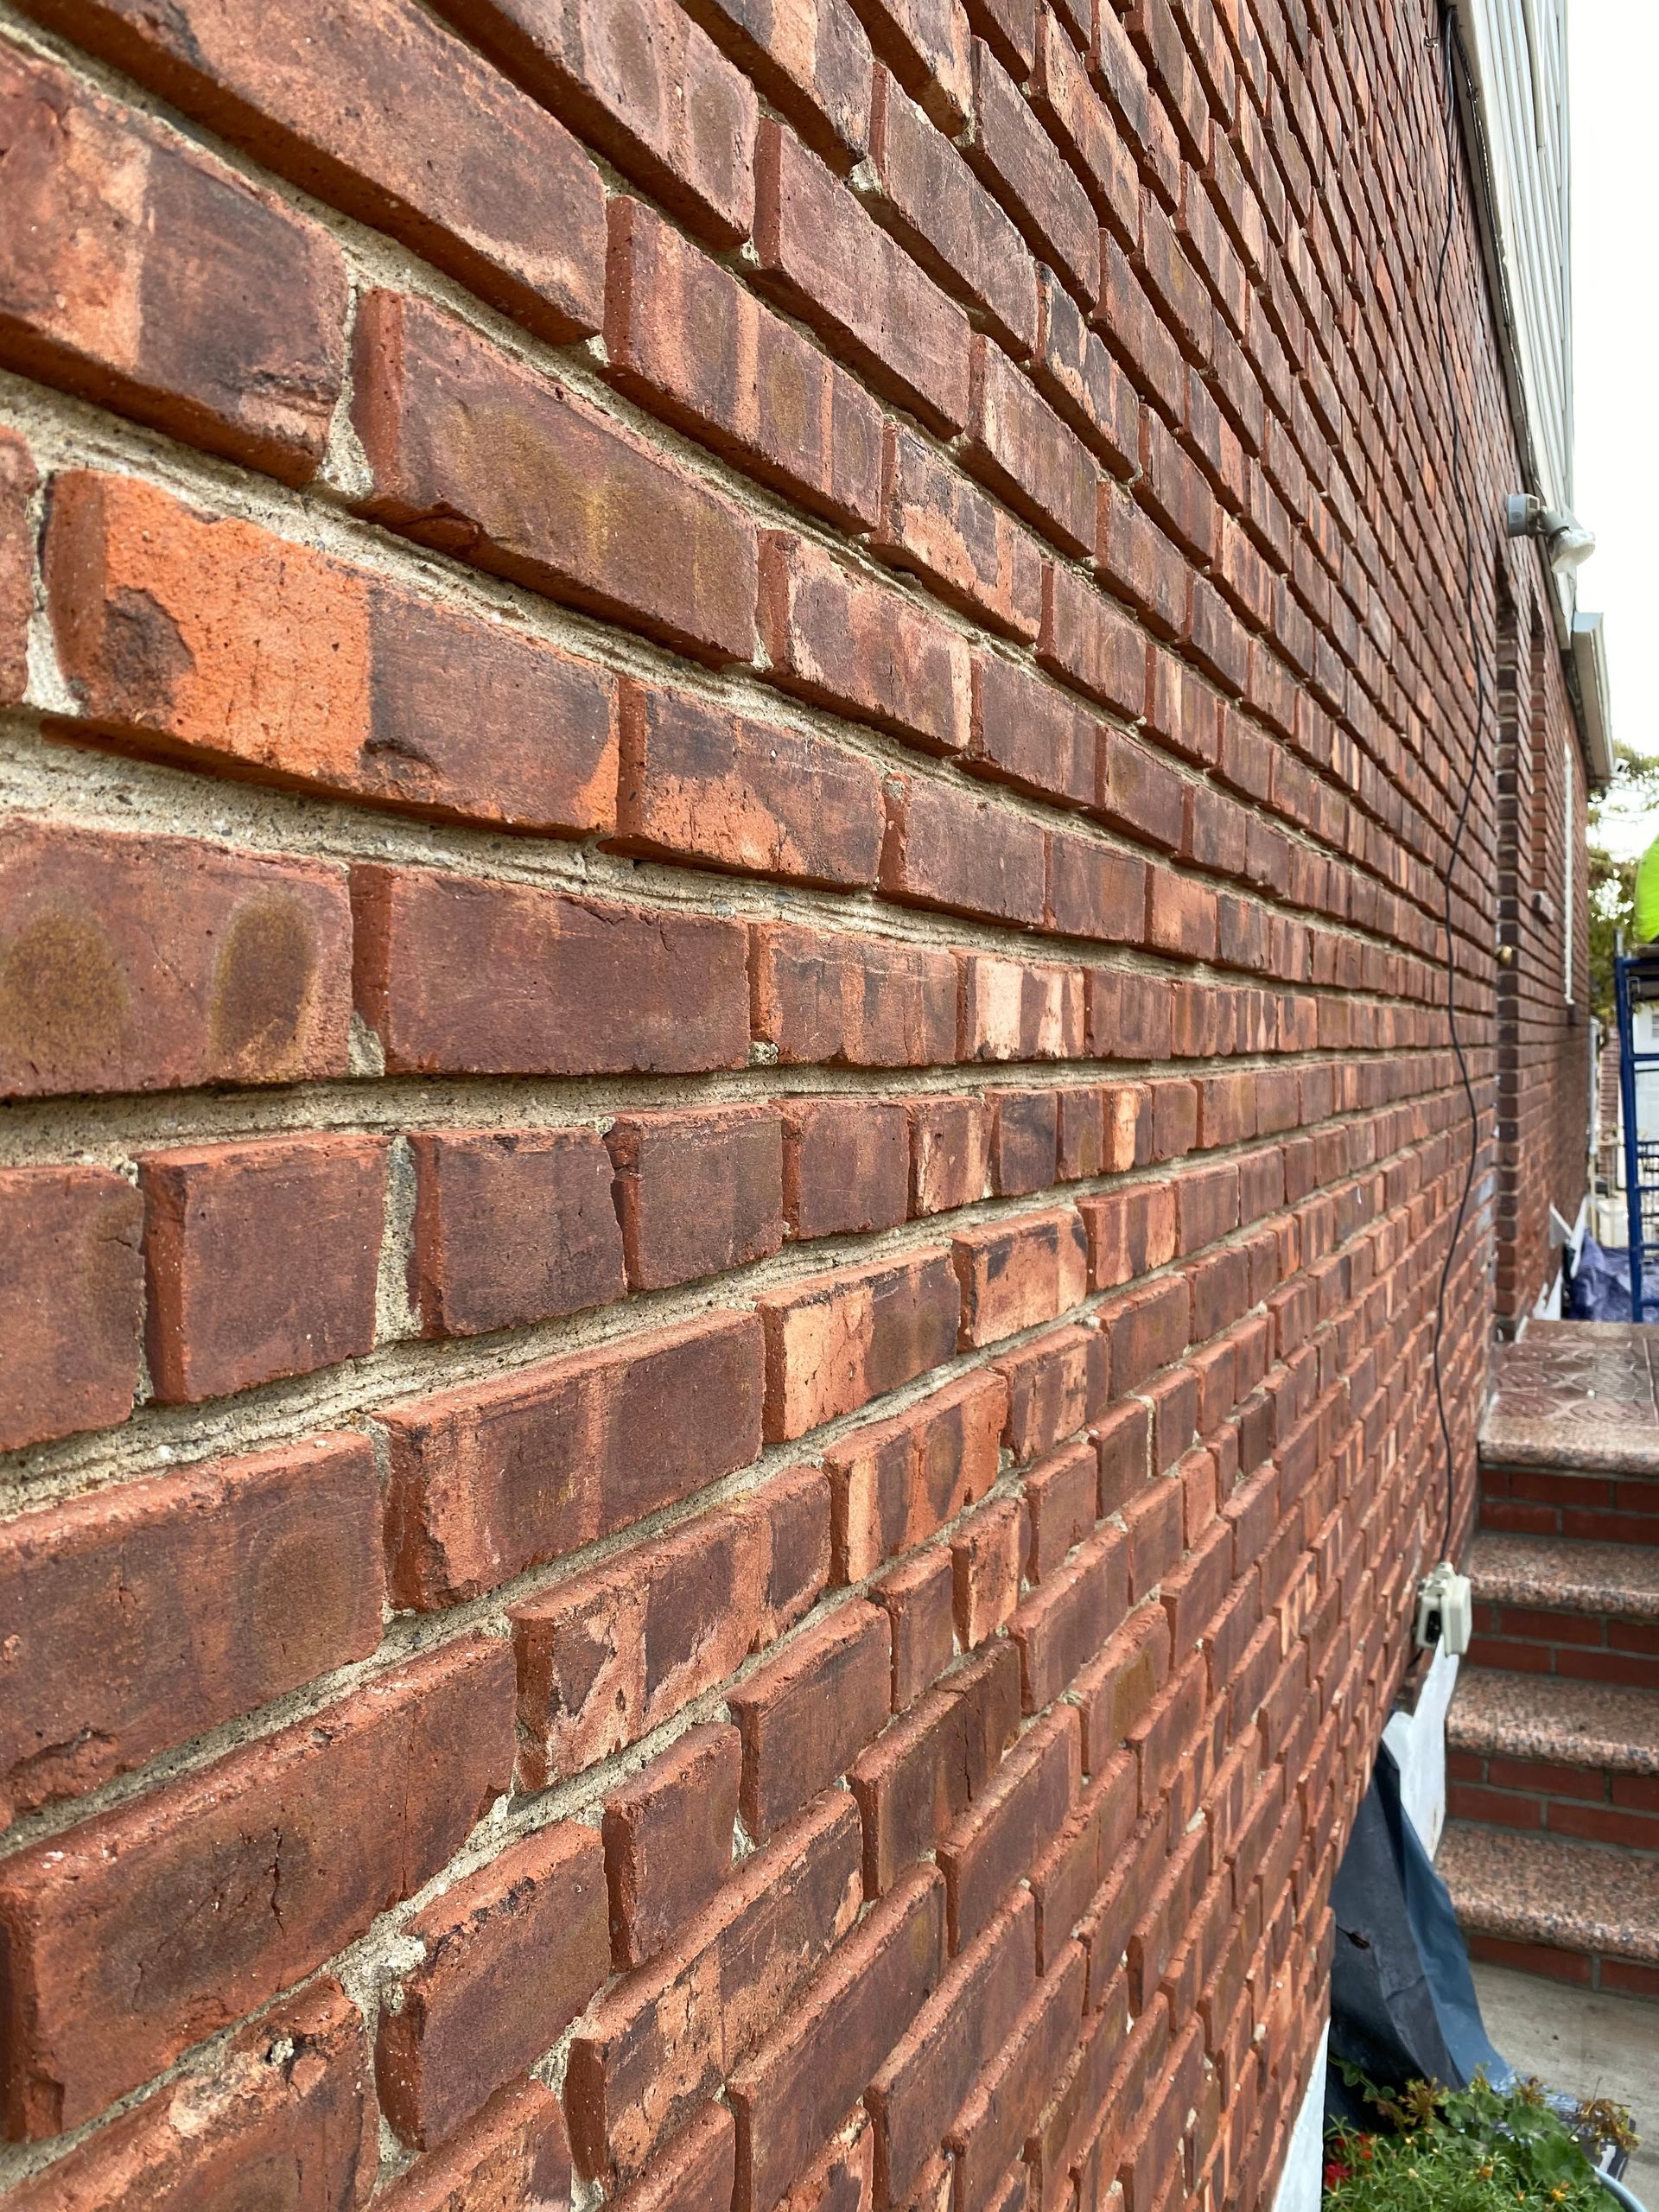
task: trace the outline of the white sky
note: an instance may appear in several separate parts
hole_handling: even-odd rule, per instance
[[[1659,730],[1650,704],[1659,677],[1659,6],[1655,0],[1567,0],[1571,107],[1576,442],[1574,505],[1579,517],[1597,535],[1598,550],[1579,574],[1580,606],[1605,612],[1614,736],[1642,750],[1659,752]],[[1638,853],[1659,829],[1659,817],[1624,824],[1604,822],[1604,841],[1618,853]]]

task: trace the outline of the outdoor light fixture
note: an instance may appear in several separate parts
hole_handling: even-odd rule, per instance
[[[1545,542],[1546,556],[1552,571],[1560,575],[1573,573],[1595,551],[1595,535],[1583,526],[1570,511],[1549,507],[1535,494],[1510,494],[1506,507],[1506,528],[1509,537],[1538,537]]]

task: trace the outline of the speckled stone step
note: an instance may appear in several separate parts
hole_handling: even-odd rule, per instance
[[[1475,1632],[1469,1659],[1473,1667],[1556,1675],[1659,1689],[1659,1548],[1483,1532],[1470,1545],[1465,1565],[1474,1583]]]
[[[1451,1818],[1659,1853],[1659,1689],[1465,1667],[1446,1721],[1448,1810]]]
[[[1659,1860],[1597,1846],[1453,1821],[1445,1830],[1436,1863],[1447,1885],[1471,1955],[1582,1985],[1659,2001]]]

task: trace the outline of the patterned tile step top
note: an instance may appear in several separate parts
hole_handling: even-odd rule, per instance
[[[1559,1676],[1509,1673],[1465,1665],[1461,1670],[1447,1721],[1447,1745],[1474,1753],[1628,1773],[1659,1774],[1659,1691],[1611,1683],[1587,1682]]]
[[[1606,1955],[1659,1966],[1659,1859],[1645,1859],[1603,1847],[1454,1821],[1445,1831],[1436,1863],[1465,1929],[1595,1955]]]
[[[1495,1353],[1495,1389],[1482,1425],[1481,1453],[1488,1462],[1516,1465],[1560,1465],[1637,1473],[1659,1471],[1659,1325],[1534,1323],[1519,1343]]]
[[[1472,1541],[1464,1565],[1473,1583],[1476,1605],[1494,1604],[1659,1623],[1659,1548],[1557,1538],[1481,1533]]]

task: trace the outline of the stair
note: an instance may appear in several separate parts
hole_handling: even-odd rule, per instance
[[[1497,1389],[1482,1431],[1479,1528],[1464,1562],[1475,1584],[1475,1634],[1447,1719],[1448,1821],[1438,1858],[1473,1956],[1588,1986],[1659,2001],[1659,1329],[1535,1323],[1518,1344],[1498,1349]]]

